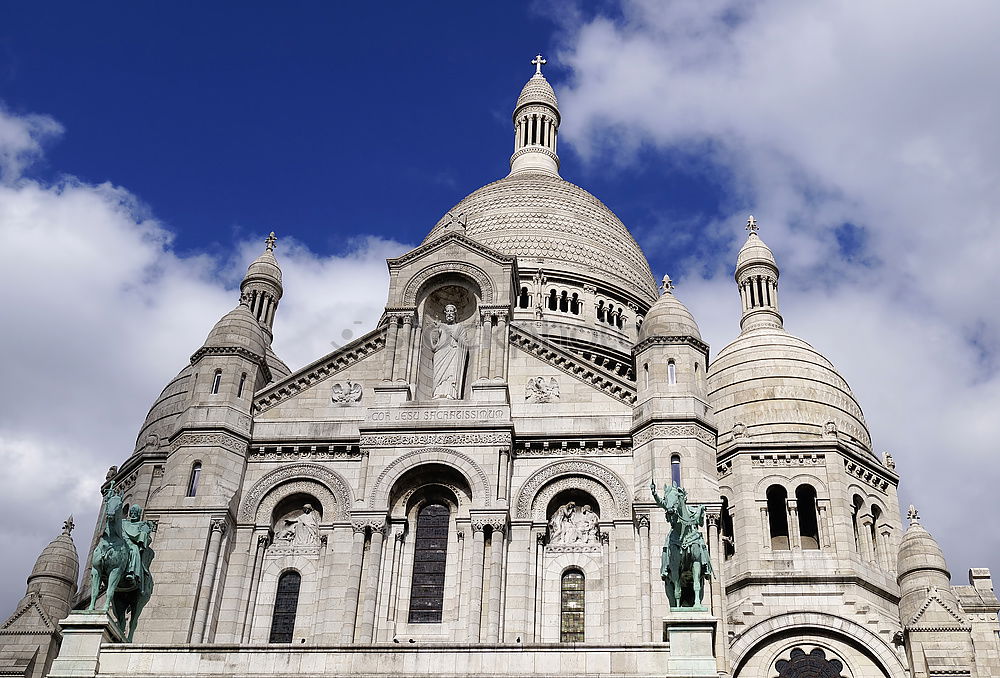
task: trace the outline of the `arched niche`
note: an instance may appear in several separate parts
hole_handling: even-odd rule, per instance
[[[534,473],[522,487],[515,505],[516,518],[529,518],[537,522],[545,522],[547,518],[546,512],[553,497],[560,492],[573,488],[586,492],[598,503],[601,520],[626,519],[630,517],[630,493],[621,478],[611,470],[594,462],[576,460],[553,463]]]
[[[471,502],[479,506],[487,506],[490,502],[490,487],[487,474],[475,461],[466,455],[446,447],[428,447],[407,452],[399,456],[384,468],[374,483],[369,496],[369,507],[373,509],[384,508],[388,510],[392,489],[403,486],[397,484],[397,480],[410,471],[423,466],[438,465],[446,467],[459,473],[471,497]]]
[[[437,463],[428,463],[410,469],[399,476],[392,485],[389,494],[389,514],[394,519],[409,519],[424,504],[430,501],[440,501],[448,505],[456,516],[468,518],[470,505],[472,500],[472,492],[468,481],[463,474],[453,467]]]
[[[468,399],[471,389],[471,383],[475,380],[474,369],[474,358],[478,344],[479,309],[482,302],[482,290],[478,283],[464,275],[446,271],[428,281],[419,290],[416,301],[419,330],[416,360],[417,366],[415,377],[415,400],[431,400],[434,395],[434,352],[432,344],[437,324],[451,324],[447,317],[446,309],[453,306],[455,310],[454,325],[458,326],[463,342],[460,371],[458,399]]]
[[[330,469],[314,464],[293,464],[276,469],[266,474],[254,484],[244,497],[239,516],[239,522],[244,524],[251,523],[263,526],[270,525],[273,511],[278,502],[295,493],[304,493],[312,495],[323,505],[323,518],[326,523],[349,519],[348,514],[353,503],[353,497],[350,487],[340,475]]]
[[[476,296],[487,304],[495,303],[495,286],[488,274],[478,267],[464,262],[448,261],[430,265],[423,269],[410,278],[404,289],[403,302],[405,306],[417,306],[422,298],[426,296],[429,290],[439,285],[450,284],[463,284],[477,290]]]

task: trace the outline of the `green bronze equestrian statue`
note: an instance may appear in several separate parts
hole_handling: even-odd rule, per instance
[[[123,520],[123,497],[114,489],[113,482],[104,493],[103,532],[94,550],[91,562],[91,597],[88,610],[94,611],[99,593],[105,592],[103,612],[113,609],[116,623],[129,642],[133,639],[139,615],[152,594],[153,582],[149,569],[154,553],[151,543],[156,526],[153,522],[142,520],[142,508],[137,504],[130,505],[128,521]]]
[[[685,575],[690,575],[694,596],[692,608],[703,609],[702,602],[703,580],[714,575],[706,542],[698,528],[704,524],[705,505],[700,505],[695,508],[688,506],[686,491],[677,485],[664,485],[662,498],[657,492],[655,481],[651,480],[650,489],[655,502],[665,510],[666,517],[671,526],[671,530],[664,544],[661,559],[661,575],[671,608],[681,608],[682,586]]]

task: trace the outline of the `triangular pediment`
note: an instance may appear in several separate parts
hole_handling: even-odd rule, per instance
[[[425,258],[433,257],[443,249],[450,247],[457,247],[477,256],[485,258],[500,266],[509,265],[515,263],[515,258],[501,253],[457,231],[450,231],[441,236],[423,244],[396,258],[386,260],[390,270],[401,268]]]
[[[907,627],[922,626],[940,627],[944,625],[955,625],[965,627],[966,621],[960,613],[939,596],[936,588],[931,588],[928,592],[928,597],[920,608],[907,625]]]
[[[40,604],[37,594],[29,594],[20,603],[13,614],[0,626],[0,630],[10,633],[23,632],[27,633],[54,632],[58,628]]]

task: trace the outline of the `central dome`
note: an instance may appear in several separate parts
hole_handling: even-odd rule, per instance
[[[517,257],[522,273],[541,268],[548,274],[561,271],[578,275],[599,284],[616,285],[648,304],[654,303],[659,296],[649,265],[641,249],[626,227],[611,210],[589,192],[556,176],[539,172],[519,172],[489,184],[471,193],[451,209],[433,228],[424,243],[443,235],[453,216],[464,215],[467,236],[504,254]]]

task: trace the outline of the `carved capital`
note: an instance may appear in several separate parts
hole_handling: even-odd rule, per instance
[[[544,532],[536,533],[536,544],[540,546],[544,546],[546,542],[546,535]]]
[[[360,521],[362,522],[352,522],[352,528],[353,532],[358,533],[364,533],[368,526],[367,522]]]
[[[394,540],[401,543],[404,541],[405,533],[405,529],[397,529],[394,534]]]
[[[716,527],[720,520],[720,514],[715,512],[706,512],[705,516],[706,524],[710,527]]]
[[[324,534],[320,536],[320,542],[321,546],[326,547],[328,543],[328,535]]]
[[[643,528],[648,529],[650,525],[650,519],[648,515],[644,514],[636,514],[634,521],[637,528],[641,529]]]
[[[227,527],[226,520],[223,518],[212,518],[210,528],[212,532],[218,532],[222,535],[224,535],[226,531]]]
[[[271,539],[269,535],[259,535],[257,538],[257,549],[265,549],[271,544]]]
[[[601,544],[607,546],[610,542],[610,536],[608,532],[604,531],[598,534],[599,539]]]

